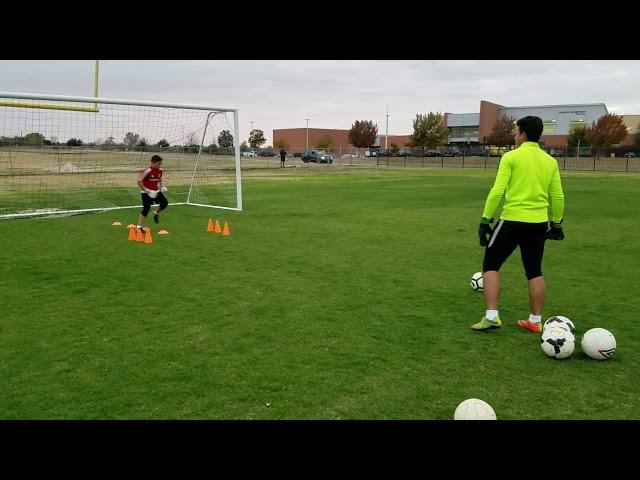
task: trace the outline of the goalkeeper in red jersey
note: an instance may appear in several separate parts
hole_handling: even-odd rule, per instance
[[[154,222],[159,224],[159,213],[168,207],[168,202],[164,194],[166,190],[162,183],[162,179],[163,171],[161,167],[163,159],[158,155],[154,155],[151,159],[150,165],[141,171],[138,177],[137,183],[141,191],[141,195],[143,207],[140,213],[138,224],[136,226],[137,229],[142,229],[147,216],[153,203],[160,205],[153,214]]]

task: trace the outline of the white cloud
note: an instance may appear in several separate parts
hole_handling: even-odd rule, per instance
[[[640,97],[636,94],[640,77],[640,61],[442,61],[397,61],[285,61],[281,60],[195,61],[172,60],[162,61],[127,61],[101,60],[100,81],[100,96],[238,107],[241,121],[241,137],[247,138],[251,120],[255,127],[262,129],[270,143],[273,128],[304,127],[304,118],[310,118],[310,127],[347,129],[357,119],[369,119],[378,123],[380,130],[384,130],[386,107],[390,110],[389,131],[392,135],[410,133],[414,114],[430,111],[446,111],[456,113],[477,112],[482,99],[508,106],[604,102],[611,112],[630,114],[640,113]],[[0,61],[0,90],[89,96],[93,94],[93,61],[50,61]]]

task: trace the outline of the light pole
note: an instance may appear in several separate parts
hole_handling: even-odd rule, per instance
[[[580,138],[578,138],[577,149],[577,158],[580,158]],[[579,119],[579,122],[583,122],[584,121],[583,119]],[[582,123],[581,124],[582,126]]]
[[[308,150],[308,124],[309,120],[307,117],[306,122],[306,148],[304,149]]]
[[[386,122],[385,141],[385,153],[389,152],[388,151],[388,128],[389,114],[388,105],[387,107]]]
[[[580,158],[580,138],[578,138],[577,149],[577,158]]]

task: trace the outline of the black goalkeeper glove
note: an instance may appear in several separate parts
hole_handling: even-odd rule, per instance
[[[488,245],[490,237],[493,233],[493,229],[491,227],[491,222],[494,220],[483,217],[479,226],[479,234],[480,246],[484,247]]]
[[[560,220],[560,222],[556,222],[550,221],[550,227],[546,234],[546,238],[552,240],[564,240],[564,235],[562,225],[563,220]]]

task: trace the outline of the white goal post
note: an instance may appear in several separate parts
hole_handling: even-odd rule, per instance
[[[141,207],[140,191],[136,183],[139,172],[149,164],[152,156],[157,154],[163,158],[163,183],[167,188],[166,195],[171,205],[189,205],[242,211],[242,200],[238,110],[233,108],[119,99],[5,92],[0,92],[0,219],[88,212]]]

